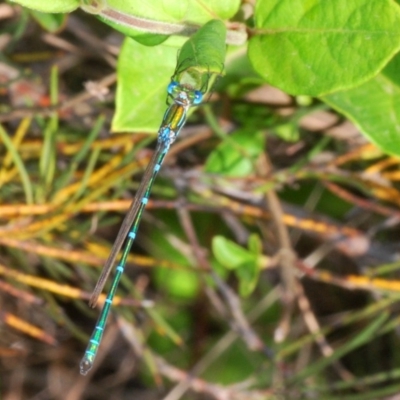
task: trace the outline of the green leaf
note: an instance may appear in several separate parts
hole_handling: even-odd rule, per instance
[[[251,234],[248,241],[248,247],[250,251],[254,254],[258,256],[262,254],[262,244],[260,239],[258,235],[254,234]]]
[[[196,86],[200,89],[206,83],[200,78],[203,76],[209,76],[210,74],[221,75],[223,71],[226,51],[226,28],[223,22],[218,20],[211,20],[199,29],[183,46],[179,54],[178,63],[178,68],[188,74],[195,78],[200,75],[199,82]]]
[[[46,0],[11,0],[14,2],[31,9],[43,12],[50,13],[67,13],[73,11],[79,7],[79,0],[50,0],[52,1]]]
[[[336,93],[320,98],[325,102],[340,112],[353,121],[363,134],[370,140],[387,153],[400,156],[400,80],[398,72],[400,67],[400,56],[396,56],[383,71],[382,73],[366,83],[356,88],[346,91]]]
[[[116,98],[116,112],[112,124],[113,132],[130,131],[155,132],[160,125],[166,108],[167,87],[175,68],[178,49],[162,45],[155,47],[144,46],[131,39],[127,38],[124,42],[118,59],[118,84]]]
[[[237,276],[239,280],[239,292],[241,296],[246,297],[250,295],[254,290],[258,282],[259,275],[260,271],[260,266],[258,261],[261,260],[262,254],[262,244],[260,239],[258,235],[254,234],[249,236],[248,246],[249,250],[253,255],[253,259],[240,265],[236,272]]]
[[[241,264],[237,269],[236,272],[239,282],[239,292],[242,297],[246,297],[250,295],[254,290],[258,282],[259,270],[257,263],[256,264],[255,259],[253,262],[249,262]]]
[[[354,87],[363,83],[375,76],[400,48],[400,9],[392,0],[336,0],[332,1],[310,0],[259,0],[255,10],[257,33],[249,42],[249,56],[256,71],[271,84],[293,94],[306,94],[315,96]]]
[[[262,248],[260,240],[257,235],[251,235],[248,244],[249,249],[247,250],[222,236],[216,236],[213,238],[212,245],[213,253],[217,261],[227,269],[234,270],[236,276],[239,282],[239,292],[241,296],[247,296],[252,293],[257,284],[260,270],[260,265],[262,260],[262,256],[261,252]]]
[[[229,136],[228,140],[223,141],[210,155],[207,160],[205,167],[205,172],[223,174],[229,176],[246,176],[254,171],[254,165],[260,154],[264,151],[265,143],[265,137],[264,133],[260,131],[256,132],[250,132],[247,130],[240,130]]]
[[[42,28],[52,33],[54,33],[62,29],[66,21],[67,16],[66,14],[52,13],[44,13],[39,11],[31,10],[30,13],[35,20],[39,23]]]
[[[144,44],[151,45],[164,41],[168,35],[175,34],[179,34],[187,36],[190,31],[204,24],[211,19],[228,19],[236,14],[240,5],[240,0],[221,1],[205,0],[200,2],[192,0],[152,0],[142,1],[108,0],[104,7],[98,9],[94,6],[94,13],[98,13],[98,18],[126,35],[135,39]],[[94,0],[86,0],[89,3]],[[157,36],[153,39],[151,36]]]
[[[240,265],[248,263],[250,261],[254,260],[254,255],[246,249],[229,240],[222,236],[215,236],[212,241],[212,245],[213,253],[218,262],[226,268],[231,269],[237,269]]]

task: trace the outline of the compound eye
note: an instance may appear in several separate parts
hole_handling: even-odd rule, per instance
[[[203,93],[201,91],[197,91],[197,89],[194,93],[194,95],[193,104],[196,105],[200,104],[203,98]]]
[[[179,83],[175,81],[171,81],[168,86],[167,88],[168,94],[172,95],[175,90],[179,85]]]

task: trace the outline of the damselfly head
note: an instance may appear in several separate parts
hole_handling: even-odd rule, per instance
[[[179,104],[183,106],[188,106],[197,105],[201,103],[203,99],[203,93],[199,90],[195,90],[189,85],[185,84],[181,84],[175,81],[171,81],[171,82],[168,86],[167,90],[169,95],[173,100],[174,102]]]

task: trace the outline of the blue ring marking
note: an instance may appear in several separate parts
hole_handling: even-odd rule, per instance
[[[104,301],[107,302],[108,304],[112,304],[112,300],[108,298]]]
[[[103,331],[104,329],[104,328],[98,325],[97,325],[95,329]]]
[[[97,340],[91,339],[90,342],[98,346],[99,344],[99,342]]]
[[[95,357],[96,354],[91,351],[87,350],[85,353],[88,355]]]
[[[124,268],[120,265],[119,264],[116,268],[116,271],[120,272],[122,274],[124,270]]]
[[[159,136],[159,141],[162,142],[166,142],[168,140],[169,136],[169,134],[171,130],[169,126],[166,126],[168,127],[164,127],[161,131],[160,129]]]
[[[128,237],[133,240],[135,239],[136,235],[136,233],[134,232],[129,232]]]
[[[148,201],[148,198],[147,197],[143,197],[141,201],[144,205],[147,205]]]

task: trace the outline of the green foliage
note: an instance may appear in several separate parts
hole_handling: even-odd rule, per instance
[[[107,0],[107,6],[111,9],[117,10],[122,13],[128,15],[132,15],[156,21],[162,21],[168,23],[177,23],[183,21],[203,25],[212,18],[218,17],[222,19],[228,19],[234,16],[237,11],[240,4],[239,0],[220,1],[208,0],[200,2],[189,0],[155,0],[137,1],[115,0]]]
[[[322,97],[322,100],[345,115],[357,125],[360,130],[367,136],[369,140],[381,147],[387,154],[400,155],[400,128],[399,124],[400,116],[400,81],[399,77],[400,65],[400,56],[396,55],[380,74],[362,85],[350,90],[336,93]]]
[[[236,132],[225,139],[208,157],[205,167],[206,172],[212,173],[216,173],[228,176],[246,176],[255,170],[254,166],[257,159],[264,150],[265,144],[265,134],[261,131],[252,131],[243,129]]]
[[[175,69],[177,52],[175,48],[161,45],[154,48],[143,45],[127,37],[122,45],[118,66],[118,82],[116,102],[117,106],[113,121],[112,130],[116,132],[127,131],[139,131],[153,133],[157,130],[166,108],[166,88],[170,80],[171,71]],[[163,68],[160,68],[158,61],[163,59]]]
[[[400,151],[396,121],[392,118],[379,118],[383,114],[396,115],[396,94],[398,90],[398,80],[389,78],[390,65],[381,74],[381,71],[400,48],[400,7],[391,0],[372,1],[366,0],[307,1],[303,0],[258,0],[254,11],[255,27],[248,45],[248,56],[254,68],[265,81],[290,93],[315,96],[325,95],[321,99],[353,120],[367,137],[386,151],[398,155]],[[199,25],[203,25],[212,18],[229,19],[238,11],[239,0],[195,2],[190,0],[171,2],[155,0],[145,2],[114,0],[105,1],[93,0],[82,0],[81,7],[136,40],[154,48],[142,48],[135,43],[127,41],[119,58],[119,88],[116,114],[113,124],[113,131],[155,131],[162,117],[162,96],[169,78],[173,73],[176,54],[183,43],[182,39],[170,35],[192,35]],[[200,47],[194,50],[195,58],[187,56],[189,46],[196,41],[196,35],[183,48],[178,61],[193,59],[194,69],[203,73],[207,68],[213,73],[218,73],[219,63],[214,61],[221,57],[224,25],[219,21],[212,21],[205,25]],[[78,7],[78,1],[19,0],[21,5],[44,12],[69,12]],[[282,126],[279,134],[293,138],[298,134],[289,127]],[[41,23],[49,28],[52,24],[41,17]],[[208,50],[215,46],[216,57]],[[160,45],[166,40],[166,45]]]
[[[318,137],[298,123],[306,115],[330,107],[348,117],[371,140],[388,153],[400,155],[399,104],[399,6],[390,0],[258,0],[254,13],[255,27],[251,18],[241,19],[238,1],[195,1],[81,0],[81,9],[104,22],[126,34],[117,62],[118,81],[112,131],[156,133],[166,108],[167,88],[172,76],[202,89],[211,76],[227,73],[211,89],[215,91],[188,120],[197,130],[173,148],[154,189],[118,295],[119,301],[109,322],[116,322],[143,362],[134,369],[149,371],[149,387],[167,371],[184,382],[209,389],[208,383],[236,383],[235,389],[245,387],[254,395],[291,398],[361,399],[386,397],[398,391],[399,369],[383,372],[387,354],[377,361],[361,363],[363,368],[353,369],[341,361],[359,351],[363,362],[368,352],[364,347],[390,335],[393,352],[390,362],[398,365],[398,339],[394,331],[400,322],[388,311],[397,298],[395,283],[383,290],[373,286],[398,272],[399,265],[373,268],[362,285],[358,285],[370,256],[378,258],[396,246],[396,236],[389,232],[392,248],[378,241],[364,257],[360,274],[351,282],[346,264],[356,264],[338,247],[357,248],[358,242],[372,240],[395,209],[398,162],[391,158],[386,176],[377,168],[368,171],[370,154],[354,157],[345,141]],[[114,110],[112,85],[105,101],[85,101],[85,128],[79,128],[82,97],[67,92],[71,63],[63,62],[60,77],[56,68],[46,68],[45,104],[0,105],[6,123],[0,125],[2,228],[0,239],[11,285],[16,271],[27,279],[16,284],[45,300],[55,324],[48,331],[57,332],[60,326],[80,339],[86,335],[72,305],[93,316],[85,304],[101,263],[107,253],[117,212],[124,213],[119,200],[134,193],[148,154],[149,138],[127,135],[106,135]],[[287,308],[277,283],[281,273],[279,228],[287,230],[300,255],[293,267],[312,305],[293,304],[288,339],[280,344],[274,342]],[[35,11],[22,13],[26,19],[30,14],[44,29],[55,32],[64,27],[70,13],[79,2],[22,1],[17,2]],[[268,102],[267,97],[249,98],[271,84],[297,97],[286,96],[284,107]],[[126,345],[124,339],[115,344],[105,358],[109,371],[116,365],[130,365],[132,356],[118,351]],[[284,216],[265,206],[268,190],[274,190],[282,203]],[[348,301],[343,308],[334,308],[345,295],[361,291],[369,307]],[[272,362],[264,350],[248,345],[254,332],[275,351]],[[246,28],[251,39],[240,47],[226,46],[237,32]],[[315,269],[301,270],[313,257],[331,251]],[[44,286],[28,286],[39,273],[53,279]],[[207,367],[201,372],[194,370],[189,383],[184,376],[197,361]],[[368,210],[351,226],[347,224],[355,207],[359,214],[364,206]],[[332,183],[347,191],[349,198],[342,198],[328,185]],[[315,314],[320,325],[307,332],[309,317]],[[20,33],[26,28],[22,19],[8,30]],[[16,53],[10,54],[10,65],[22,55],[19,42]],[[30,112],[35,105],[33,117],[22,122],[18,116]],[[6,210],[13,204],[18,216],[7,217]],[[132,335],[124,324],[126,320],[138,330]],[[87,45],[74,42],[80,56]],[[32,215],[25,214],[19,203],[30,206]],[[87,81],[94,75],[93,64],[89,64]],[[16,251],[6,240],[12,238],[19,246]],[[332,377],[332,367],[346,378]],[[10,295],[0,296],[7,309]],[[64,57],[56,52],[48,64]],[[79,106],[62,108],[65,101]],[[100,56],[95,51],[83,61]],[[152,299],[154,306],[147,308],[146,299]],[[339,295],[331,288],[341,284]],[[315,275],[323,265],[325,275]],[[288,376],[278,376],[283,366]],[[329,281],[331,263],[335,274]],[[76,362],[68,360],[76,373]],[[166,364],[156,364],[162,356]],[[270,222],[271,214],[280,221]],[[25,65],[19,68],[24,78]],[[138,26],[146,20],[147,28]]]
[[[255,12],[257,33],[249,42],[249,55],[256,70],[271,84],[279,87],[292,94],[307,94],[315,96],[339,90],[348,89],[364,82],[376,75],[400,48],[400,9],[390,0],[375,1],[365,0],[306,1],[298,0],[259,0]],[[371,18],[372,14],[380,18]]]
[[[143,44],[151,46],[163,43],[172,32],[185,33],[185,27],[177,25],[184,21],[188,22],[197,28],[213,18],[229,19],[236,13],[240,4],[239,0],[221,1],[216,2],[211,0],[207,0],[200,3],[189,0],[179,1],[168,1],[152,0],[144,2],[119,0],[102,1],[100,7],[97,0],[85,0],[85,8],[93,8],[89,11],[98,14],[98,18],[115,29]],[[149,28],[152,32],[151,34],[145,33]],[[134,23],[129,19],[133,17],[135,19]],[[90,7],[90,3],[94,3],[94,6]],[[162,24],[158,24],[157,21],[162,21]],[[193,27],[190,31],[193,33]]]
[[[234,271],[239,282],[239,291],[242,296],[247,296],[251,294],[257,284],[261,266],[265,259],[262,255],[260,238],[256,235],[251,235],[249,239],[248,249],[245,249],[233,242],[221,236],[214,236],[212,244],[213,253],[219,263],[227,269]]]

